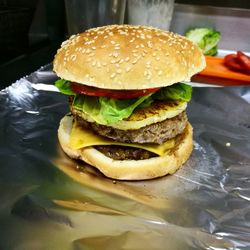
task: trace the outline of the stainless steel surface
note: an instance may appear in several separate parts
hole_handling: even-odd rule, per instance
[[[0,199],[0,249],[17,250],[35,250],[124,249],[151,249],[192,250],[196,249],[245,250],[250,249],[250,154],[250,87],[224,88],[194,88],[193,99],[188,108],[189,119],[194,128],[194,150],[190,159],[176,174],[153,180],[137,182],[115,181],[106,178],[94,169],[86,165],[70,159],[62,152],[57,140],[57,131],[59,120],[69,110],[66,97],[54,91],[55,89],[51,86],[56,78],[49,65],[21,80],[0,92]]]
[[[222,36],[219,46],[220,49],[237,50],[241,50],[250,51],[250,9],[238,9],[204,6],[194,5],[176,4],[174,10],[173,18],[171,25],[171,30],[178,33],[183,34],[190,28],[195,27],[212,27],[221,32]]]
[[[127,2],[128,14],[128,22],[129,24],[140,25],[144,25],[157,27],[162,29],[167,30],[169,29],[172,17],[174,5],[174,0],[128,0]]]
[[[110,24],[122,24],[124,21],[124,16],[125,10],[126,0],[65,0],[66,16],[67,21],[68,35],[71,35],[85,30],[89,28],[107,25]]]

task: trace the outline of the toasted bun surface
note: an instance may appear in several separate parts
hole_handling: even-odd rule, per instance
[[[124,25],[111,25],[88,30],[80,34],[74,35],[68,40],[63,43],[56,55],[54,61],[54,70],[58,76],[64,79],[82,84],[101,88],[112,89],[142,89],[168,86],[180,81],[189,81],[192,75],[201,71],[205,66],[205,59],[200,49],[185,37],[167,31],[163,31],[152,27]]]
[[[150,159],[144,160],[125,160],[121,161],[112,159],[106,156],[94,148],[90,147],[84,149],[76,150],[72,149],[69,145],[70,133],[72,128],[72,124],[73,118],[70,116],[65,116],[61,121],[59,126],[58,135],[59,141],[63,150],[67,154],[72,158],[82,160],[95,167],[101,171],[105,176],[115,179],[126,180],[140,180],[151,179],[169,174],[172,174],[178,170],[181,166],[189,157],[192,151],[193,145],[192,134],[192,128],[190,124],[188,124],[181,141],[178,142],[176,146],[165,155],[161,157],[155,157]]]

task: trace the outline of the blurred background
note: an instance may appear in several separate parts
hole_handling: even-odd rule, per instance
[[[69,3],[75,2],[75,0],[0,0],[0,90],[18,79],[32,72],[42,66],[51,62],[55,53],[62,41],[66,39],[70,33],[68,22],[69,17]],[[221,47],[225,49],[233,49],[235,41],[241,50],[250,50],[249,46],[250,37],[249,33],[250,13],[250,0],[219,0],[215,1],[211,0],[175,0],[171,25],[168,29],[183,34],[188,27],[195,26],[213,26],[222,32],[222,36]],[[124,3],[126,6],[124,13],[124,18],[120,22],[128,23],[132,12],[125,0],[105,0],[98,3],[112,2],[116,7]],[[95,26],[104,20],[99,20],[92,24],[91,21],[98,19],[98,15],[90,5],[86,4],[81,7],[87,13],[91,14],[91,19],[85,28]],[[99,0],[92,0],[91,3],[97,3]],[[160,11],[155,13],[156,19]],[[239,35],[242,39],[239,41],[234,39],[239,39]],[[227,39],[230,35],[233,39]],[[113,12],[117,10],[112,7]],[[138,19],[142,16],[138,14]]]

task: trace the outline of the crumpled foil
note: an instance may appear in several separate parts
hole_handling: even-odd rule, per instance
[[[59,147],[57,136],[57,130],[60,119],[69,111],[67,97],[55,91],[53,84],[56,78],[49,64],[0,92],[0,131],[1,135],[0,146],[0,250],[36,250],[123,249],[167,249],[171,250],[208,249],[214,250],[231,249],[250,249],[250,87],[213,88],[215,87],[194,88],[193,99],[188,107],[189,119],[194,128],[194,149],[191,157],[182,168],[173,175],[148,181],[115,181],[107,178],[93,168],[68,158]]]

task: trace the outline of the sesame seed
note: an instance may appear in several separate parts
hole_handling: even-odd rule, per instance
[[[126,57],[125,60],[127,62],[131,59],[128,57]]]
[[[110,76],[111,79],[115,77],[116,75],[116,73],[112,73]]]
[[[159,61],[160,59],[160,57],[156,57],[156,60]]]
[[[83,44],[88,45],[90,44],[95,42],[94,41],[90,41],[92,40],[88,41]]]
[[[152,46],[152,42],[148,41],[147,44],[149,48],[150,48],[154,47]]]
[[[129,72],[131,69],[131,67],[127,67],[126,70],[126,72]]]
[[[121,69],[117,69],[116,72],[117,73],[119,74],[123,71]]]
[[[107,46],[106,45],[102,45],[101,48],[106,48]]]
[[[76,59],[76,55],[72,54],[74,55],[70,55],[72,56],[70,57],[72,60],[73,61],[77,60]]]
[[[115,44],[115,41],[112,40],[110,43],[113,44]]]
[[[93,61],[92,64],[92,66],[95,66],[96,65],[96,61]]]
[[[160,72],[159,70],[157,74],[159,75],[157,76],[163,75],[161,74],[163,73],[161,69]]]

